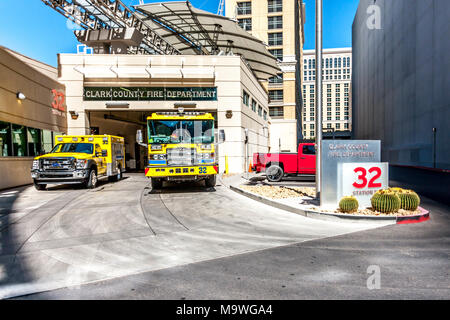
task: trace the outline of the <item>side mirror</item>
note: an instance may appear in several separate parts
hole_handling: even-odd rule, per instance
[[[143,135],[142,130],[137,130],[136,135],[136,141],[138,144],[142,144],[143,142]]]
[[[224,129],[220,129],[219,134],[219,143],[224,143],[226,141],[226,137]]]
[[[103,157],[107,157],[108,156],[107,151],[108,150],[102,150],[101,155]]]
[[[102,155],[102,153],[100,152],[95,152],[95,157],[101,157]]]

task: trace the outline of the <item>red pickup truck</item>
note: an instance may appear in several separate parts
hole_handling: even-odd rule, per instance
[[[298,147],[298,153],[254,153],[253,158],[253,170],[256,172],[266,172],[267,179],[272,182],[280,182],[285,175],[315,175],[316,171],[316,158],[315,143],[300,143]]]

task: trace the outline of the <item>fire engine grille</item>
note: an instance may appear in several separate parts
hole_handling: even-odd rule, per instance
[[[75,167],[74,162],[74,158],[48,158],[46,159],[42,159],[42,169],[45,171],[55,171],[53,170],[66,171],[73,170]]]
[[[177,166],[187,166],[194,165],[197,157],[196,149],[190,148],[173,148],[171,149],[167,149],[167,162],[170,167],[170,165]]]

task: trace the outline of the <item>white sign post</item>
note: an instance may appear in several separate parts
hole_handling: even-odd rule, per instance
[[[371,162],[367,163],[338,163],[338,198],[340,199],[345,196],[353,196],[357,198],[360,208],[364,208],[371,207],[371,198],[378,190],[388,188],[389,179],[388,170],[388,163],[382,163]]]

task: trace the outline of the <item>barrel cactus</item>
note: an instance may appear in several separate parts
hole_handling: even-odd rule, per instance
[[[348,196],[342,198],[339,203],[339,207],[342,212],[349,213],[356,212],[359,206],[358,200],[354,197],[352,196]]]
[[[420,203],[420,199],[418,195],[412,190],[407,190],[400,188],[392,188],[388,189],[396,193],[399,197],[401,201],[401,209],[415,211],[418,207]]]
[[[377,211],[385,213],[391,213],[396,212],[400,209],[401,205],[401,201],[397,193],[388,189],[384,190],[381,190],[377,192],[372,196],[371,200],[372,208]]]

